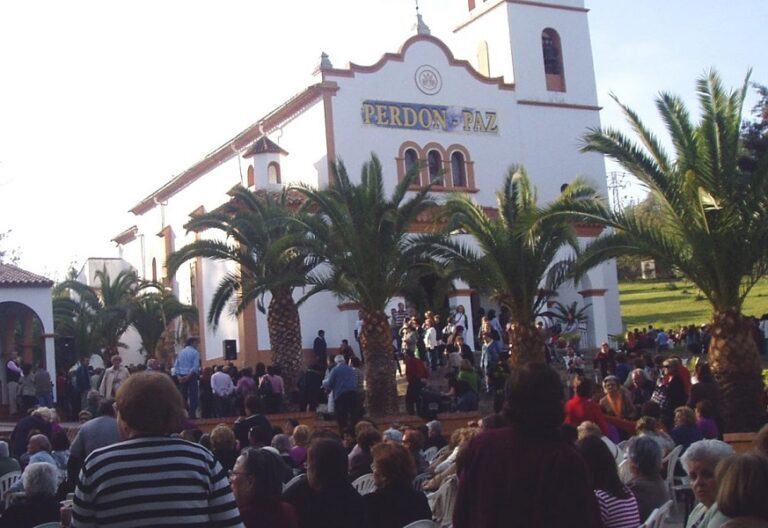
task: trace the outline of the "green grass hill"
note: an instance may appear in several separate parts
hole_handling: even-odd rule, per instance
[[[693,323],[698,325],[710,322],[712,314],[710,305],[698,289],[689,282],[681,280],[663,280],[622,282],[619,287],[622,318],[627,329],[641,328],[650,324],[657,328],[676,328]],[[768,279],[764,278],[753,288],[744,304],[743,313],[760,318],[762,314],[768,313]]]

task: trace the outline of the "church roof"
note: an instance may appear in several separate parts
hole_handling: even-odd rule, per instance
[[[310,86],[269,113],[186,170],[180,173],[135,205],[130,211],[137,215],[141,215],[154,208],[158,203],[166,200],[192,183],[202,176],[235,156],[254,141],[290,120],[320,99],[329,86],[324,83],[318,83]]]
[[[285,155],[289,153],[272,141],[266,136],[261,136],[256,142],[251,145],[243,155],[243,157],[250,157],[258,154],[269,153],[273,153]]]
[[[49,287],[53,285],[53,281],[43,276],[35,274],[12,265],[0,263],[0,287],[17,287],[21,286],[26,287]]]

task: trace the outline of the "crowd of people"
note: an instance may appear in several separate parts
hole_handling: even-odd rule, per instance
[[[40,407],[17,423],[10,445],[0,441],[0,468],[3,474],[22,469],[22,476],[13,490],[22,492],[0,517],[0,526],[25,527],[58,520],[73,526],[152,526],[181,523],[185,526],[308,527],[399,527],[420,519],[432,519],[436,505],[427,497],[457,472],[458,462],[471,439],[483,429],[484,422],[455,431],[448,440],[443,435],[440,423],[435,421],[418,428],[389,424],[384,428],[364,419],[347,425],[340,434],[327,428],[314,430],[293,420],[274,425],[260,410],[259,398],[252,394],[245,400],[246,414],[231,425],[220,424],[205,434],[188,418],[181,392],[168,375],[158,372],[141,372],[130,375],[120,386],[114,399],[102,399],[95,417],[84,416],[71,444],[65,446],[66,455],[60,461],[55,443],[58,433],[50,409]],[[370,474],[376,490],[362,496],[353,486],[356,479]],[[68,493],[75,493],[72,506],[58,507]],[[441,455],[427,460],[424,452],[430,448]],[[422,485],[413,487],[418,473]]]
[[[362,356],[344,341],[337,352],[329,350],[322,329],[304,356],[304,369],[295,388],[287,387],[276,366],[237,369],[233,364],[202,367],[195,337],[189,339],[171,369],[152,359],[141,368],[126,368],[117,355],[106,370],[92,369],[85,357],[72,369],[59,393],[59,409],[42,389],[33,399],[22,399],[24,380],[44,389],[42,369],[27,368],[14,358],[5,369],[19,373],[15,390],[20,417],[8,444],[0,442],[0,475],[23,471],[9,493],[17,494],[0,518],[0,526],[24,527],[61,519],[64,526],[139,526],[169,523],[204,526],[337,527],[400,527],[420,519],[434,519],[457,528],[503,526],[513,519],[521,526],[636,527],[672,497],[665,460],[674,451],[682,454],[677,474],[687,476],[696,504],[687,517],[687,528],[768,526],[768,509],[760,499],[768,490],[768,425],[758,435],[754,454],[737,454],[722,439],[721,394],[707,363],[696,356],[704,344],[701,330],[691,326],[682,337],[651,329],[630,333],[617,351],[605,342],[590,361],[554,326],[538,325],[548,346],[547,364],[533,364],[511,371],[507,359],[508,328],[491,309],[477,323],[477,351],[465,344],[467,317],[461,306],[442,323],[440,314],[407,312],[402,304],[391,312],[392,350],[408,384],[405,400],[406,412],[431,417],[445,410],[478,410],[480,399],[493,400],[494,413],[445,436],[438,420],[420,427],[376,424],[364,418],[365,395]],[[293,420],[277,425],[269,416],[286,409],[323,410],[337,419],[338,431],[314,429]],[[199,429],[193,418],[236,418],[233,424],[220,424],[207,433]],[[694,360],[663,352],[664,343],[685,343]],[[59,411],[78,419],[80,427],[64,431],[59,421]],[[352,485],[369,476],[373,483],[372,493]],[[443,492],[452,486],[457,494],[455,511]],[[435,389],[435,380],[446,380],[447,390]],[[60,502],[73,493],[72,505]]]
[[[5,472],[24,470],[15,490],[24,492],[0,517],[0,526],[24,527],[55,520],[74,526],[145,526],[179,522],[186,526],[309,527],[402,527],[415,520],[435,518],[462,527],[497,527],[513,521],[522,526],[636,527],[671,496],[661,468],[664,455],[676,445],[687,447],[681,459],[697,501],[686,526],[704,528],[767,525],[768,509],[762,499],[768,491],[768,426],[757,435],[755,454],[734,454],[732,447],[716,438],[704,439],[687,406],[676,409],[674,427],[668,431],[653,416],[653,405],[641,405],[635,431],[627,445],[618,448],[603,420],[608,415],[590,387],[592,380],[581,375],[575,388],[579,406],[567,401],[560,372],[545,364],[531,364],[510,372],[506,384],[502,411],[458,429],[446,438],[437,420],[418,427],[358,420],[340,430],[314,429],[292,420],[277,425],[261,412],[261,401],[255,393],[245,398],[245,414],[232,425],[219,424],[207,435],[188,419],[182,393],[166,373],[141,372],[130,375],[118,389],[114,399],[102,399],[94,418],[85,414],[71,444],[49,408],[39,407],[18,422],[9,444],[0,443],[0,469]],[[354,483],[369,474],[375,490],[360,494]],[[446,511],[445,487],[456,488],[455,511]],[[604,381],[606,395],[624,388],[611,374]],[[74,493],[73,506],[58,504],[69,493]]]

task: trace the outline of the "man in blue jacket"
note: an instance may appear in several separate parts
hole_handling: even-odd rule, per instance
[[[336,365],[331,371],[328,377],[323,383],[323,387],[333,391],[333,399],[335,412],[340,432],[342,435],[348,424],[355,425],[358,419],[357,388],[357,378],[353,369],[347,365],[342,355],[337,355],[334,360]]]

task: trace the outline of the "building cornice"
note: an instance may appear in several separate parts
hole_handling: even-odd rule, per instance
[[[596,111],[602,110],[602,106],[586,105],[558,102],[553,102],[530,100],[518,100],[517,103],[523,105],[547,107],[571,109],[581,110]]]
[[[589,10],[585,8],[558,5],[545,2],[539,2],[527,0],[499,0],[496,4],[486,9],[454,28],[453,32],[456,33],[467,26],[500,6],[508,3],[534,7],[547,8],[551,9],[575,12],[587,13]]]
[[[125,230],[111,240],[118,245],[123,245],[127,244],[136,239],[138,232],[138,227],[135,225]]]
[[[405,61],[405,54],[410,47],[419,42],[428,42],[437,46],[445,55],[450,66],[463,68],[473,77],[484,84],[495,85],[500,89],[514,91],[515,84],[504,82],[504,77],[486,77],[475,69],[468,61],[461,59],[456,59],[451,51],[443,41],[431,35],[414,35],[405,42],[398,53],[385,53],[376,63],[367,66],[350,63],[347,69],[322,69],[323,78],[331,77],[353,77],[357,74],[368,74],[377,72],[390,62],[397,62],[401,63]]]

